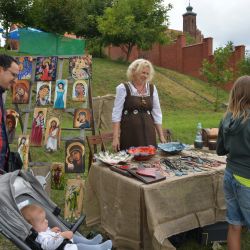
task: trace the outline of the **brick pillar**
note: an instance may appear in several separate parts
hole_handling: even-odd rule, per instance
[[[176,53],[177,61],[176,59],[177,64],[177,68],[176,70],[180,72],[183,72],[183,47],[187,46],[186,45],[186,39],[185,35],[181,34],[183,35],[179,35],[177,39],[176,46]]]
[[[245,55],[245,46],[243,45],[238,45],[240,46],[235,46],[235,53],[234,51],[235,59],[234,57],[235,61],[236,61],[244,59]]]
[[[208,59],[213,53],[213,38],[209,37],[208,38],[204,38],[202,42],[203,48],[202,47],[203,53],[203,59]]]

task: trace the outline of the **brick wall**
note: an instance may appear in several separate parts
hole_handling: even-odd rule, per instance
[[[188,46],[186,46],[186,39],[184,35],[180,35],[177,39],[176,42],[170,45],[166,45],[154,44],[151,50],[143,51],[134,47],[128,61],[132,61],[138,58],[145,58],[151,61],[155,65],[174,70],[179,72],[185,74],[199,78],[203,79],[200,73],[200,69],[202,65],[203,59],[213,60],[213,38],[204,38],[202,42]],[[244,58],[245,52],[245,48],[244,44],[239,46],[235,46],[235,50],[230,61],[230,63],[233,69],[236,69],[237,64],[240,60]],[[109,46],[104,50],[107,56],[114,60],[126,58],[125,53],[118,47],[113,46]]]

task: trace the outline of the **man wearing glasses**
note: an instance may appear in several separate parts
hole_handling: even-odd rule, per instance
[[[4,91],[10,89],[13,84],[17,81],[19,70],[18,64],[14,58],[10,56],[6,55],[1,55],[0,53],[0,169],[5,170],[9,169],[8,168],[8,164],[9,152],[10,152],[8,142],[6,131],[5,122],[5,113],[3,100],[2,95]]]

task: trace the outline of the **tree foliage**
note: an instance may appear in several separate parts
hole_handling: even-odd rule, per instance
[[[98,29],[98,24],[97,19],[104,14],[104,10],[108,7],[112,6],[113,0],[79,0],[78,2],[77,11],[81,14],[76,14],[75,23],[75,34],[79,36],[83,36],[87,39],[88,43],[88,51],[93,55],[101,57],[102,55],[102,50],[103,42],[100,31]]]
[[[207,59],[203,60],[202,71],[203,76],[206,78],[209,83],[213,84],[216,88],[216,90],[215,111],[219,110],[218,109],[219,97],[219,88],[224,84],[232,79],[233,75],[233,70],[230,66],[229,62],[233,51],[233,44],[232,42],[228,42],[226,46],[217,48],[214,52],[214,57],[212,61],[213,62],[208,61]]]
[[[75,22],[76,20],[75,33],[78,35],[84,36],[87,38],[91,38],[100,37],[100,33],[98,29],[98,27],[97,18],[103,15],[106,8],[112,6],[113,0],[78,0],[77,6],[78,16],[76,12],[76,17]]]
[[[12,23],[21,23],[25,22],[27,16],[32,5],[33,0],[0,0],[0,19],[2,22],[4,28],[7,32],[10,25]]]
[[[168,24],[168,12],[172,7],[170,4],[166,6],[163,5],[163,0],[120,0],[114,2],[113,6],[105,9],[104,15],[98,18],[98,28],[106,45],[113,44],[122,48],[126,53],[128,59],[133,47],[136,45],[140,48],[145,49],[150,49],[154,42],[158,42],[163,43],[167,41],[167,37],[165,32]]]
[[[246,75],[250,75],[250,57],[248,56],[247,56],[242,60],[241,60],[237,66],[239,67],[237,67],[238,69],[238,76]]]
[[[31,10],[29,14],[29,25],[43,30],[48,32],[52,32],[62,34],[66,32],[70,32],[74,31],[75,26],[75,22],[76,8],[77,0],[34,0]]]

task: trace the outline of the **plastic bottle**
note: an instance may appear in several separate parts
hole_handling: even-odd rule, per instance
[[[194,147],[197,148],[201,149],[203,148],[202,133],[202,124],[199,122],[198,121],[197,127],[196,138],[195,136]]]

